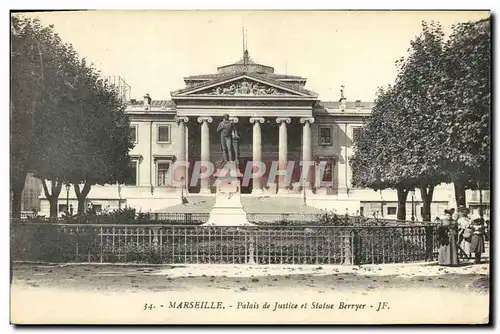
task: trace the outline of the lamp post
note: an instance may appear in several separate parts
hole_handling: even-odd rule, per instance
[[[69,192],[71,185],[68,183],[67,182],[65,186],[66,187],[67,197],[66,206],[66,210],[69,214]]]
[[[415,193],[415,189],[413,189],[411,190],[412,202],[412,213],[411,220],[414,221],[415,221],[415,207],[414,203]]]
[[[384,217],[384,199],[382,194],[382,190],[380,190],[381,207],[381,209],[380,214],[383,219]]]

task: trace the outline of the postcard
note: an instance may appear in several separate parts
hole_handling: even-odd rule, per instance
[[[10,172],[11,324],[490,324],[490,297],[491,12],[481,11],[114,11],[12,12],[10,17],[11,55],[11,113]]]

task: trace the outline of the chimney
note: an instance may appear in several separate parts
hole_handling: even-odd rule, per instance
[[[346,99],[344,95],[344,90],[345,86],[343,85],[341,85],[341,91],[340,89],[341,94],[340,101],[339,99],[340,105],[339,107],[342,112],[345,111],[346,107]]]
[[[144,97],[144,106],[145,110],[149,110],[150,108],[152,99],[151,98],[148,93]]]

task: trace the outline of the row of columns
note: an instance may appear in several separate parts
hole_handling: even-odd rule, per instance
[[[308,177],[305,181],[307,187],[311,188],[312,184],[311,180],[312,176],[311,168],[312,166],[312,145],[310,124],[314,123],[314,118],[310,117],[300,118],[300,122],[303,124],[302,159],[304,168],[309,168]],[[287,124],[291,124],[291,118],[287,117],[277,117],[275,122],[279,124],[279,140],[278,167],[280,171],[286,170],[288,161],[287,132]],[[253,124],[252,159],[254,163],[262,163],[262,141],[261,126],[266,120],[262,117],[250,117],[249,121]],[[197,121],[201,124],[201,161],[206,162],[210,162],[210,137],[209,124],[213,122],[213,117],[198,117]],[[186,127],[185,123],[189,121],[188,117],[177,117],[177,122],[179,126],[179,158],[185,161],[186,157]],[[210,186],[208,178],[200,180],[200,193],[210,193]],[[262,192],[261,178],[255,178],[253,181],[253,192],[258,193]],[[279,191],[286,191],[287,184],[284,183],[284,176],[279,176]],[[184,169],[180,176],[186,180],[186,172]],[[239,121],[237,117],[230,118],[236,123]]]

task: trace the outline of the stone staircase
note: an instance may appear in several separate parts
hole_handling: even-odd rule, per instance
[[[278,197],[280,196],[264,197],[246,196],[242,195],[241,199],[244,210],[248,213],[300,213],[321,213],[325,211],[316,208],[304,205],[303,198],[299,197]],[[169,207],[156,211],[159,213],[209,213],[215,203],[215,196],[193,196],[187,196],[188,203]]]

